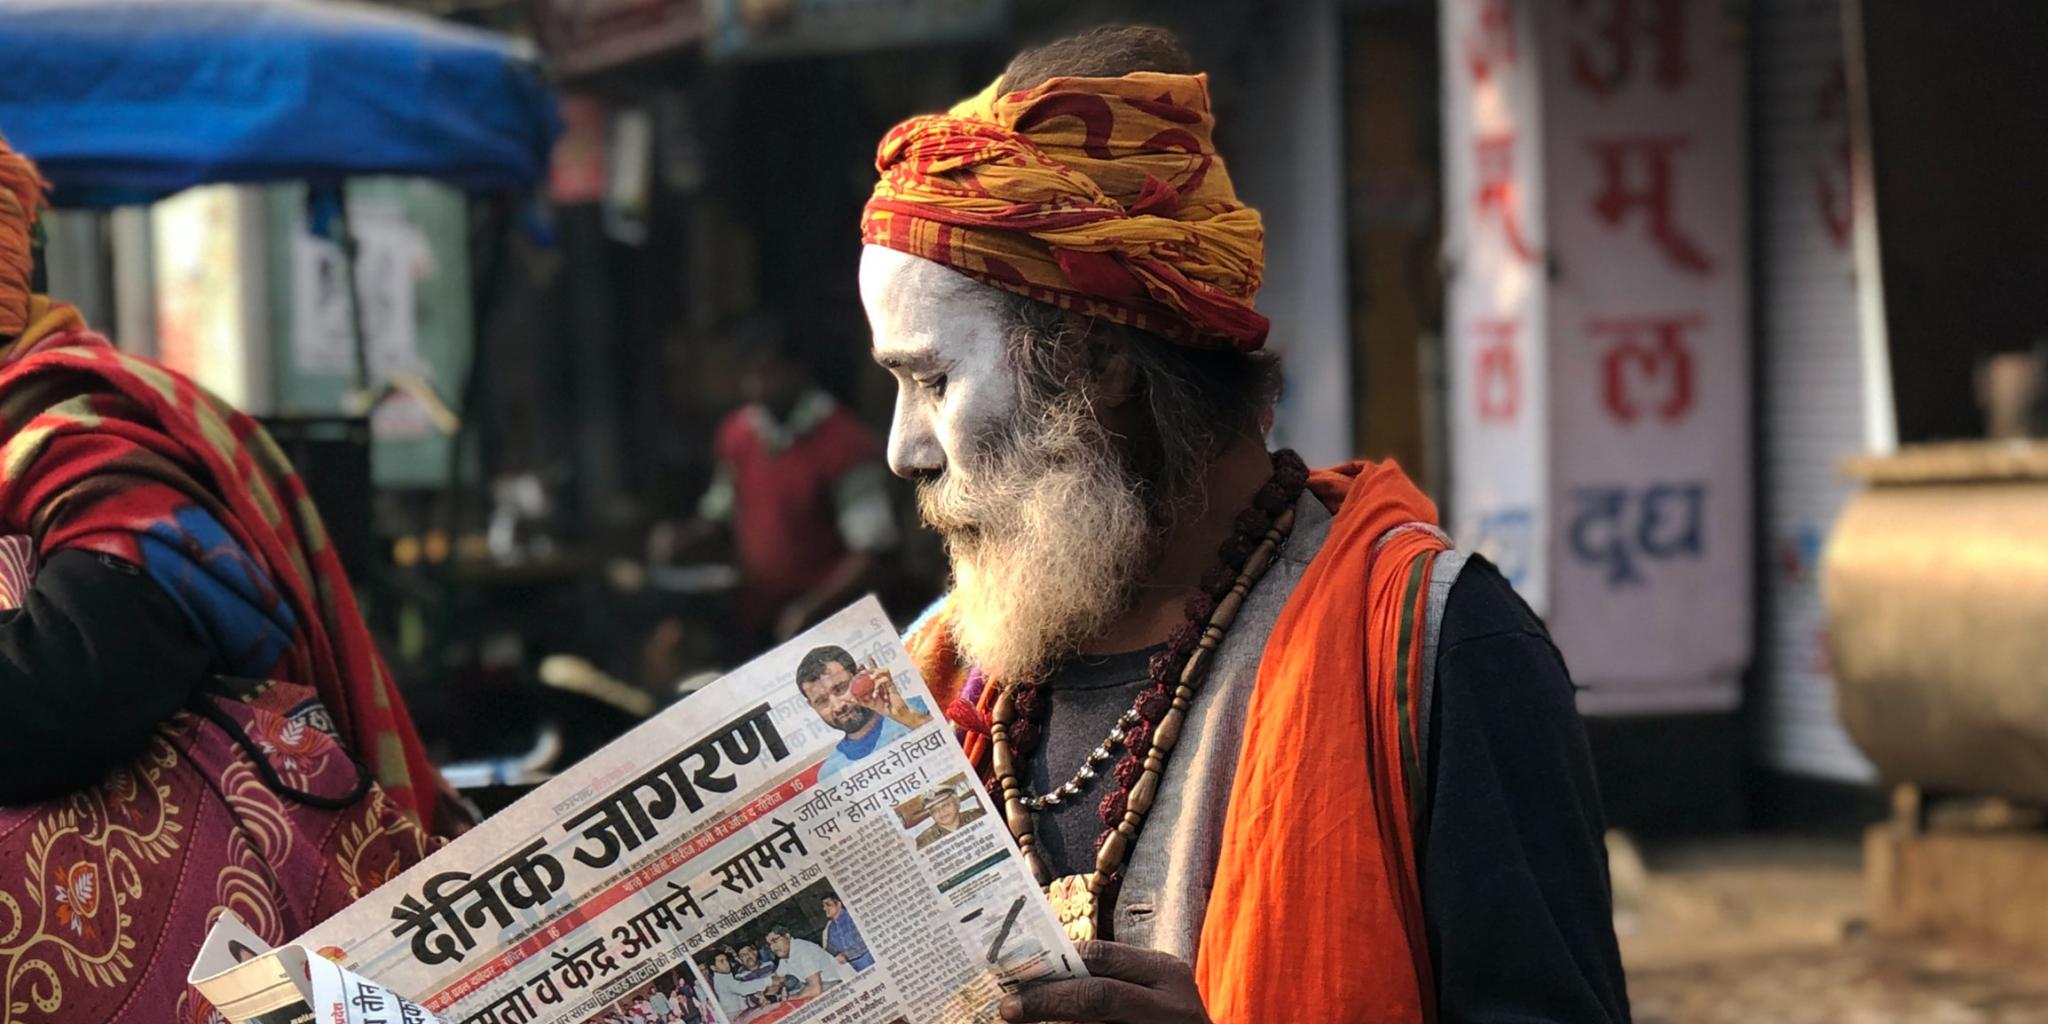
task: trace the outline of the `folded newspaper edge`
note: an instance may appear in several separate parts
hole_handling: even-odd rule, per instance
[[[350,1024],[372,1024],[378,1020],[408,1024],[441,1024],[440,1019],[423,1008],[294,944],[273,950],[230,911],[224,911],[206,937],[187,982],[201,991],[224,1017],[239,1024],[287,1024],[298,1021],[346,1021]]]
[[[441,1024],[573,1024],[639,1015],[686,1021],[687,1005],[708,1024],[992,1024],[1002,994],[1028,982],[1086,975],[1084,966],[985,790],[877,601],[871,596],[664,710],[305,934],[276,950],[225,911],[209,934],[188,978],[199,993],[237,1024]]]

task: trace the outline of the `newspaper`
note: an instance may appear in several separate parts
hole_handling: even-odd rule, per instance
[[[615,1021],[722,1024],[947,1024],[995,1021],[1002,994],[1026,982],[1086,973],[1003,823],[877,602],[871,597],[664,711],[282,949],[271,951],[229,915],[214,928],[192,969],[192,984],[231,1020],[336,1024],[611,1024]]]

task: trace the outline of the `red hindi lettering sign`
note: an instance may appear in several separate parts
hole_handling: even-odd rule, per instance
[[[1542,86],[1538,24],[1553,6],[1550,0],[1443,0],[1438,38],[1444,68],[1443,136],[1445,151],[1445,251],[1447,259],[1445,363],[1451,391],[1445,408],[1452,440],[1449,456],[1452,485],[1444,513],[1461,546],[1488,556],[1541,614],[1549,597],[1547,538],[1551,512],[1546,497],[1545,350],[1549,320],[1545,310],[1544,147],[1537,110]]]
[[[1590,207],[1609,228],[1618,230],[1631,220],[1641,219],[1648,236],[1673,266],[1694,274],[1709,275],[1715,265],[1693,235],[1678,225],[1674,211],[1678,154],[1690,144],[1688,139],[1677,136],[1641,136],[1587,140],[1587,145],[1599,161],[1600,185]]]
[[[1695,396],[1694,354],[1686,342],[1686,334],[1701,327],[1705,318],[1699,315],[1595,318],[1586,325],[1589,335],[1609,340],[1601,356],[1602,405],[1616,422],[1632,424],[1651,415],[1668,423],[1680,422],[1693,407]]]
[[[1466,65],[1473,82],[1487,82],[1496,68],[1514,65],[1517,58],[1514,0],[1474,0],[1477,8],[1473,21],[1464,37]]]
[[[1550,7],[1556,21],[1528,62],[1544,64],[1542,197],[1526,199],[1553,272],[1546,277],[1547,348],[1528,362],[1542,368],[1547,410],[1524,412],[1547,420],[1553,635],[1585,690],[1581,706],[1590,711],[1699,710],[1733,704],[1750,650],[1751,495],[1746,272],[1746,76],[1740,39],[1724,31],[1721,0],[1566,0]]]
[[[1571,0],[1569,8],[1579,32],[1570,43],[1570,62],[1573,80],[1586,90],[1600,97],[1612,96],[1632,83],[1638,63],[1638,44],[1649,50],[1650,80],[1659,88],[1670,92],[1683,88],[1692,76],[1686,49],[1686,0]]]
[[[1487,318],[1472,323],[1472,332],[1479,341],[1474,372],[1476,383],[1477,415],[1481,422],[1499,425],[1512,423],[1519,415],[1522,391],[1520,362],[1516,347],[1517,321],[1507,318]]]
[[[1479,137],[1476,141],[1474,166],[1479,183],[1474,216],[1475,223],[1497,222],[1516,258],[1525,262],[1534,261],[1535,257],[1522,228],[1515,169],[1516,138],[1512,130]]]

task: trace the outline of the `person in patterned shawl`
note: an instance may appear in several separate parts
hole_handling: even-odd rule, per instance
[[[0,142],[0,609],[0,865],[0,1020],[157,1022],[206,1019],[210,1011],[183,980],[207,929],[222,912],[233,912],[265,939],[282,943],[418,861],[465,822],[428,758],[360,616],[351,589],[304,487],[262,428],[175,372],[117,350],[72,308],[35,291],[35,240],[45,187],[32,163]]]

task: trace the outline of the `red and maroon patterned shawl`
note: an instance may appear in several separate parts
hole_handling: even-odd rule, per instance
[[[7,606],[19,604],[40,558],[69,547],[109,553],[143,567],[206,627],[224,673],[159,728],[143,751],[73,793],[32,805],[0,809],[0,934],[0,1024],[25,1021],[151,1023],[220,1020],[183,980],[207,930],[220,914],[232,911],[266,940],[283,943],[425,858],[458,823],[442,811],[441,787],[358,612],[351,589],[300,480],[259,425],[175,373],[114,350],[70,309],[36,298],[30,327],[0,358],[0,586]]]
[[[190,381],[147,360],[119,352],[63,306],[52,306],[17,348],[0,370],[0,534],[31,535],[40,558],[69,547],[96,550],[140,564],[139,538],[177,528],[180,510],[196,506],[212,514],[290,609],[295,630],[278,666],[253,675],[310,686],[326,704],[341,735],[399,810],[433,831],[451,823],[436,820],[440,785],[385,665],[374,647],[336,553],[301,481],[261,426]]]

